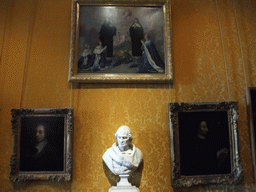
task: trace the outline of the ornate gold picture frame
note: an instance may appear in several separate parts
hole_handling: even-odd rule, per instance
[[[238,106],[237,102],[220,102],[216,103],[169,103],[169,109],[170,127],[171,145],[170,143],[172,166],[172,187],[190,187],[194,185],[219,184],[236,184],[242,182],[242,168],[240,164],[240,160],[238,148],[237,124],[238,116]]]
[[[29,109],[19,109],[11,109],[12,117],[13,146],[10,167],[11,165],[10,179],[14,182],[18,182],[28,180],[54,180],[61,181],[59,180],[69,181],[71,180],[72,164],[72,144],[73,110],[69,108]]]
[[[154,0],[148,1],[144,0],[130,1],[121,0],[117,1],[112,0],[108,1],[102,0],[72,0],[71,40],[69,70],[69,82],[90,83],[169,83],[173,81],[173,74],[171,54],[171,37],[170,4],[169,0]]]

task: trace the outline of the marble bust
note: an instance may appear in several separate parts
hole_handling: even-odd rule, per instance
[[[107,149],[103,156],[103,159],[105,163],[112,172],[116,175],[128,175],[133,171],[137,169],[141,162],[143,157],[142,152],[131,143],[132,141],[131,129],[127,126],[124,125],[119,128],[115,134],[116,140],[118,141],[113,144],[111,148]]]

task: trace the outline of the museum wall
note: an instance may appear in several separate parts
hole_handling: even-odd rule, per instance
[[[0,5],[0,191],[55,191],[75,191],[106,192],[114,182],[116,178],[109,176],[104,167],[102,160],[102,155],[115,141],[114,132],[122,125],[127,125],[132,128],[133,142],[143,153],[143,165],[141,169],[141,175],[134,176],[134,182],[139,188],[141,192],[156,191],[160,192],[183,191],[253,191],[254,183],[249,131],[247,120],[245,93],[245,88],[249,86],[256,86],[256,2],[252,0],[172,0],[171,4],[172,38],[172,56],[174,72],[174,84],[69,84],[68,79],[71,13],[71,0],[1,0]],[[171,184],[170,144],[169,133],[168,102],[210,102],[212,101],[238,101],[239,109],[238,134],[239,147],[244,180],[241,184],[233,186],[217,185],[194,187],[187,189],[172,189]],[[30,181],[19,183],[13,183],[9,181],[10,161],[12,146],[11,115],[9,111],[13,108],[70,108],[74,108],[73,159],[73,175],[72,182]]]

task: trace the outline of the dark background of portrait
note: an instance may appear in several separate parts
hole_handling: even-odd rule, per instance
[[[45,125],[45,129],[47,141],[53,146],[55,146],[59,153],[60,151],[59,158],[62,158],[62,163],[64,159],[64,121],[66,119],[62,116],[25,116],[21,118],[21,124],[20,145],[20,170],[22,171],[26,171],[24,169],[26,162],[23,162],[23,156],[26,152],[28,149],[32,148],[36,145],[37,141],[36,140],[36,127],[40,124],[41,124]]]
[[[255,131],[256,125],[256,90],[252,89],[251,90],[251,102],[252,110],[253,120],[254,134],[254,138],[256,138],[256,129]]]
[[[203,112],[181,112],[178,114],[179,124],[179,129],[180,151],[180,158],[181,170],[181,174],[185,173],[189,175],[193,175],[193,170],[190,172],[184,168],[184,158],[188,153],[191,154],[188,150],[190,145],[193,140],[192,138],[196,135],[199,125],[202,121],[206,121],[207,125],[209,131],[206,137],[212,143],[213,148],[219,145],[219,149],[223,148],[227,148],[229,150],[228,166],[222,170],[222,174],[231,172],[230,156],[229,131],[228,120],[228,116],[227,111],[205,111]],[[216,170],[212,170],[213,172]]]

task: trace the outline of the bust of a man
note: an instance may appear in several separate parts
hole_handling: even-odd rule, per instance
[[[129,174],[133,171],[137,169],[142,160],[143,155],[141,151],[132,144],[132,137],[130,128],[127,126],[121,126],[117,131],[115,135],[117,142],[113,144],[111,148],[110,148],[104,153],[103,158],[104,161],[108,167],[114,174],[119,175]]]

